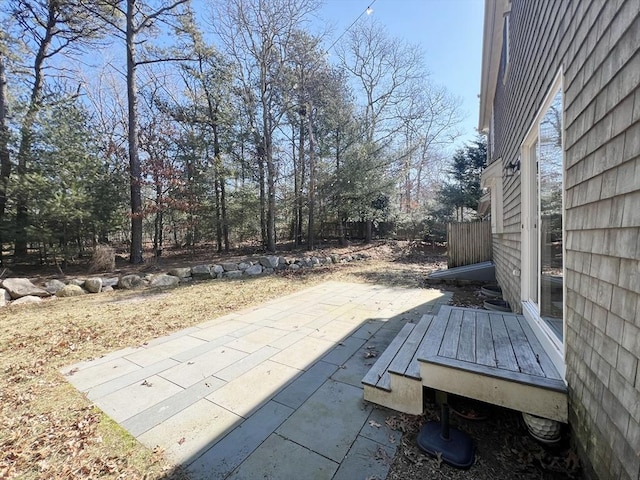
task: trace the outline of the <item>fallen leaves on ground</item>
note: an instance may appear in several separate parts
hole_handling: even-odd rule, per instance
[[[338,252],[361,251],[371,257],[370,261],[344,264],[239,281],[195,283],[162,293],[143,291],[114,292],[43,302],[39,304],[2,308],[0,312],[0,453],[0,478],[28,480],[79,479],[185,479],[185,473],[167,462],[162,449],[147,449],[94,407],[88,399],[71,387],[65,378],[75,375],[78,369],[68,367],[76,362],[95,359],[115,350],[146,345],[151,339],[221,316],[235,310],[248,307],[328,280],[358,282],[370,282],[421,287],[428,265],[402,264],[403,249],[385,242],[365,247],[355,246]],[[142,384],[152,388],[152,383],[145,379]],[[190,261],[182,260],[181,266]]]

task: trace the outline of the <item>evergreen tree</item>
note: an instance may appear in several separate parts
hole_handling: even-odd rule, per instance
[[[454,220],[463,221],[465,217],[465,211],[476,211],[482,193],[480,185],[481,174],[486,162],[486,142],[484,137],[479,137],[470,144],[456,151],[452,161],[451,168],[448,172],[451,179],[442,186],[437,196],[438,206],[431,213],[443,220]]]

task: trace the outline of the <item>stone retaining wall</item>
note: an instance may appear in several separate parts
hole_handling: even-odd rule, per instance
[[[367,259],[367,255],[362,254],[344,255],[332,254],[325,257],[308,257],[288,258],[281,256],[271,256],[249,257],[236,262],[232,261],[213,264],[203,264],[173,268],[166,273],[150,274],[130,274],[118,276],[75,278],[65,282],[53,279],[40,286],[34,285],[28,278],[7,278],[0,283],[0,306],[36,303],[48,298],[67,297],[112,291],[116,289],[171,288],[195,280],[232,279],[273,274],[278,271],[295,270],[340,264]]]

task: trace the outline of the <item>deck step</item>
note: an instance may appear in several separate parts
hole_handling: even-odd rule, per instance
[[[363,379],[364,395],[365,400],[394,409],[403,413],[416,414],[422,413],[422,385],[419,373],[419,365],[417,359],[417,352],[433,319],[433,315],[424,315],[417,324],[407,323],[385,350]]]
[[[380,356],[364,378],[362,380],[363,384],[378,388],[387,391],[391,391],[389,374],[388,371],[389,366],[406,341],[416,324],[406,323],[398,334],[392,341],[384,352]]]
[[[483,401],[504,407],[567,423],[568,411],[568,388],[526,319],[521,315],[447,306],[443,306],[429,328],[428,332],[418,350],[418,361],[423,385],[429,388]]]

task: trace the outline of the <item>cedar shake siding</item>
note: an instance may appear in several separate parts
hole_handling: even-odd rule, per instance
[[[588,476],[601,479],[640,480],[640,472],[640,260],[640,0],[487,0],[487,4],[509,12],[509,61],[494,62],[498,69],[494,95],[483,74],[484,111],[481,106],[481,128],[487,130],[492,123],[490,162],[499,161],[505,165],[521,157],[521,147],[559,72],[563,74],[563,91],[565,274],[565,347],[566,378],[570,393],[570,424]],[[494,232],[493,240],[497,277],[506,298],[516,311],[522,311],[520,279],[516,274],[521,269],[522,223],[521,172],[509,177],[503,168],[503,228],[501,233]],[[501,26],[493,34],[502,36]],[[485,51],[483,71],[487,68]],[[489,41],[485,27],[485,45]]]

